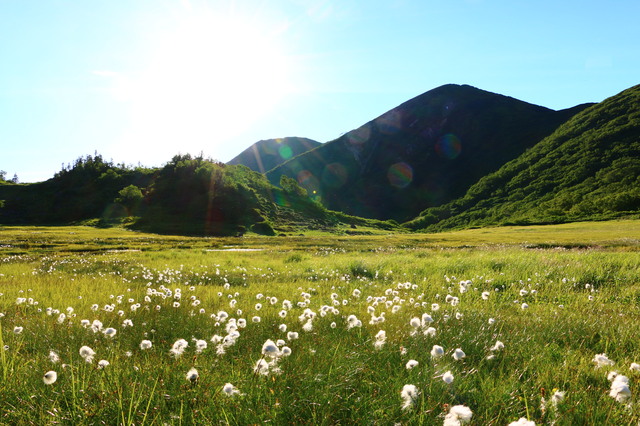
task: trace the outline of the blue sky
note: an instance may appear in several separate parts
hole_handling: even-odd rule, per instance
[[[446,83],[467,84],[558,110],[586,102],[598,102],[640,82],[640,4],[637,0],[600,2],[564,0],[439,0],[114,0],[104,1],[64,0],[0,0],[0,169],[24,182],[44,181],[78,157],[96,152],[118,163],[160,166],[177,153],[202,154],[226,162],[259,139],[302,135],[325,143],[359,126],[407,100]]]

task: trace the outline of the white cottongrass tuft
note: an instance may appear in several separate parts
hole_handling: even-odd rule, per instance
[[[54,371],[49,371],[45,373],[43,377],[43,381],[45,385],[51,385],[56,382],[57,378],[57,373]]]
[[[494,345],[494,346],[490,348],[490,351],[500,351],[500,350],[504,349],[504,343],[498,340]]]
[[[423,331],[423,335],[426,336],[431,337],[435,337],[436,333],[436,329],[433,327],[428,327]]]
[[[622,375],[618,375],[616,374],[612,382],[610,392],[610,396],[616,399],[616,401],[623,403],[631,398],[631,392],[629,386],[629,377]]]
[[[115,336],[117,332],[118,331],[114,328],[110,327],[105,329],[104,328],[103,334],[108,337],[111,338]]]
[[[151,348],[152,346],[152,342],[149,340],[142,340],[140,344],[140,349],[143,350],[147,350]]]
[[[616,363],[607,357],[605,353],[601,353],[603,354],[598,354],[594,356],[593,360],[596,364],[596,368],[599,368],[605,366],[612,366]]]
[[[198,371],[194,368],[193,367],[187,372],[186,377],[186,379],[191,382],[194,383],[198,380],[199,376],[199,375]]]
[[[447,371],[447,372],[443,374],[442,378],[445,383],[449,384],[453,383],[454,379],[454,377],[451,371]]]
[[[534,422],[523,417],[518,420],[510,423],[509,422],[509,426],[535,426],[535,422]]]
[[[262,353],[264,356],[268,356],[274,358],[280,356],[280,351],[278,347],[271,339],[267,339],[263,345],[262,348]]]
[[[403,386],[401,393],[401,397],[403,401],[402,410],[406,410],[410,409],[415,405],[416,401],[419,396],[419,391],[415,385],[408,384]]]
[[[103,359],[98,362],[98,367],[99,369],[103,369],[111,364],[106,360]]]
[[[229,397],[237,396],[241,396],[243,395],[235,386],[230,383],[226,383],[223,387],[223,393]]]
[[[631,363],[630,368],[630,370],[635,371],[640,371],[640,364],[633,362],[635,363]]]
[[[19,326],[15,326],[13,330],[13,333],[16,334],[21,334],[23,330],[23,327]]]
[[[386,338],[387,338],[385,330],[381,330],[376,334],[375,339],[374,348],[377,350],[383,349],[382,348],[386,342]]]
[[[456,405],[451,407],[449,413],[445,417],[444,421],[443,426],[460,426],[458,425],[469,423],[473,414],[470,408],[463,405]]]
[[[82,346],[79,351],[80,356],[88,363],[92,362],[95,355],[95,353],[90,347],[86,346]]]
[[[53,363],[58,363],[60,359],[58,354],[56,352],[52,351],[50,351],[48,356],[49,360]]]
[[[454,359],[454,360],[458,361],[466,357],[466,355],[461,348],[456,348],[452,356]]]
[[[410,359],[406,364],[406,369],[408,370],[412,369],[420,364],[419,363],[417,360]]]
[[[171,350],[170,351],[170,355],[171,355],[176,358],[178,358],[182,355],[184,351],[188,346],[188,342],[184,339],[178,339],[173,345]]]
[[[430,353],[432,358],[436,359],[442,357],[444,354],[444,350],[442,346],[437,345],[433,345],[432,349]]]

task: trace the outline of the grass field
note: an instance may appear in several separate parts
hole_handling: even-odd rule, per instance
[[[539,424],[635,425],[639,423],[640,361],[640,221],[616,221],[533,227],[490,228],[429,235],[411,234],[346,236],[321,234],[293,237],[196,238],[142,234],[124,230],[83,227],[0,227],[0,424],[371,424],[457,424],[506,425],[524,418]]]

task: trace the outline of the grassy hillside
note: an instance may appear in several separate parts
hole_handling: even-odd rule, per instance
[[[447,85],[434,89],[408,101],[357,129],[281,165],[267,174],[271,182],[277,185],[282,174],[295,179],[328,208],[359,216],[385,219],[408,220],[427,207],[440,205],[463,195],[471,185],[483,176],[523,153],[583,107],[560,111],[555,111],[468,86]]]
[[[396,229],[398,224],[363,219],[329,211],[311,198],[293,179],[282,178],[281,187],[272,186],[264,176],[243,166],[233,166],[190,155],[176,156],[161,168],[154,169],[130,168],[113,164],[97,156],[81,158],[46,182],[31,184],[1,183],[0,188],[0,224],[55,224],[90,223],[102,226],[125,224],[136,229],[165,233],[197,235],[240,235],[249,231],[266,235],[323,230],[334,232],[365,232],[353,228]]]
[[[286,161],[296,156],[313,149],[321,145],[321,143],[307,138],[295,137],[287,137],[283,138],[262,140],[254,144],[228,162],[229,165],[243,165],[257,172],[264,173],[272,169]]]
[[[498,171],[481,179],[461,198],[443,206],[426,210],[408,225],[414,229],[442,230],[447,228],[507,224],[549,223],[607,218],[638,214],[640,210],[640,86],[635,86],[592,107],[575,116],[522,156],[508,163]]]

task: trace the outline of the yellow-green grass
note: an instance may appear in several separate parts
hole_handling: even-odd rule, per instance
[[[96,424],[100,422],[130,424],[246,424],[270,421],[277,424],[442,424],[449,406],[463,404],[474,412],[472,424],[506,424],[525,416],[538,423],[575,424],[637,424],[640,373],[628,368],[640,359],[637,325],[640,317],[640,221],[620,221],[536,227],[492,228],[428,235],[410,234],[378,236],[321,235],[300,237],[188,238],[83,227],[0,227],[0,324],[3,350],[0,359],[0,424]],[[284,339],[293,352],[279,361],[280,374],[263,375],[253,371],[266,339]],[[223,310],[248,322],[235,343],[219,356],[211,337],[227,335],[226,324],[210,317]],[[622,404],[610,396],[607,373],[613,369],[629,377],[630,399]],[[410,319],[431,313],[436,334],[432,337],[410,326]],[[414,384],[421,394],[411,409],[403,410],[400,392],[405,384]],[[80,325],[83,318],[118,330],[113,338]],[[181,337],[190,343],[179,359],[168,355],[173,343]],[[307,307],[316,314],[311,331],[304,331],[299,317]],[[593,357],[604,352],[617,364],[597,369]],[[94,362],[86,363],[78,353],[83,344],[96,350]],[[243,395],[228,397],[222,390],[224,383],[233,383]],[[58,381],[46,386],[41,378],[49,369],[58,372]],[[429,353],[435,343],[444,347],[445,357],[434,361]],[[555,408],[549,401],[555,388],[567,394]],[[284,323],[300,337],[292,341],[277,327]],[[380,329],[388,338],[380,350],[373,347]],[[209,347],[198,355],[194,339],[205,339]],[[193,384],[185,378],[191,366],[201,375]],[[347,329],[350,314],[361,320],[363,326]],[[451,356],[455,348],[462,348],[467,357],[457,362]],[[171,288],[171,296],[164,298],[146,292]],[[293,303],[285,318],[279,317],[285,299]],[[369,309],[386,320],[371,325]],[[447,370],[456,377],[450,386],[441,379]],[[57,364],[47,358],[52,349],[62,358]],[[46,314],[48,306],[68,315],[59,322],[59,313]],[[144,338],[154,343],[148,351],[138,347]],[[182,290],[180,306],[174,307],[176,287]],[[320,315],[324,306],[334,306],[338,312]],[[420,364],[409,371],[404,365],[412,358]],[[446,302],[447,294],[460,298],[456,306]],[[498,339],[505,344],[501,351],[490,351]],[[111,363],[105,369],[96,367],[101,358]],[[460,281],[468,282],[466,292],[460,293]],[[124,319],[131,319],[133,327],[122,326]],[[104,309],[114,303],[113,313]]]

